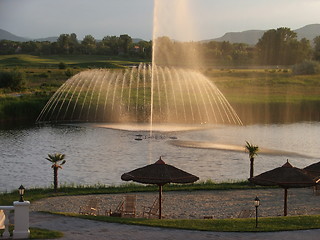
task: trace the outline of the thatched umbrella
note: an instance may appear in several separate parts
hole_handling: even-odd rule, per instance
[[[317,183],[311,176],[307,174],[304,170],[294,167],[287,161],[282,167],[279,167],[261,174],[249,179],[249,181],[258,185],[269,186],[279,186],[284,188],[284,216],[288,215],[287,214],[287,192],[288,188],[301,188],[306,187],[313,186]]]
[[[312,177],[317,181],[317,183],[318,183],[319,179],[320,179],[320,162],[319,162],[312,164],[308,166],[303,169],[304,170]],[[319,189],[319,186],[316,184],[314,187],[315,194]]]
[[[155,184],[159,186],[159,219],[161,219],[161,215],[162,207],[161,209],[162,201],[162,188],[164,184],[171,183],[192,183],[200,179],[197,176],[193,175],[166,163],[162,160],[160,155],[159,160],[152,164],[134,170],[127,173],[124,173],[121,177],[122,180],[127,181],[131,180],[137,182],[147,184]]]
[[[315,178],[319,178],[320,174],[320,162],[319,162],[312,164],[308,166],[303,169],[304,170],[313,177]]]

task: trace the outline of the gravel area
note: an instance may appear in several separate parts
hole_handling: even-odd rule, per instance
[[[259,208],[259,216],[279,216],[283,215],[283,207],[284,189],[262,189],[258,190],[231,190],[197,191],[185,192],[187,191],[164,192],[163,213],[164,218],[168,218],[173,219],[177,218],[184,219],[200,219],[205,217],[220,218],[233,218],[238,217],[239,212],[243,209],[249,209],[254,210],[253,200],[257,195],[260,199],[261,205]],[[95,195],[67,196],[49,198],[36,201],[31,203],[31,211],[73,212],[78,214],[80,206],[86,205],[90,199],[97,198],[99,202],[99,214],[104,215],[105,211],[110,209],[114,210],[120,201],[124,198],[125,194],[97,194]],[[318,204],[320,197],[313,194],[312,189],[308,188],[302,189],[288,189],[288,215],[320,214],[320,208]],[[143,206],[150,206],[158,195],[158,192],[150,193],[129,193],[137,195],[137,217],[142,216]]]

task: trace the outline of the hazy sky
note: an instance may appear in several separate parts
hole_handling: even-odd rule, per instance
[[[101,39],[105,36],[112,35],[128,34],[132,37],[148,40],[152,39],[153,7],[153,0],[0,0],[0,28],[22,37],[37,38],[53,36],[57,36],[63,33],[76,33],[79,40],[89,33],[97,39]],[[263,30],[274,29],[280,27],[288,27],[293,30],[309,24],[320,23],[320,0],[158,0],[161,4],[165,2],[189,3],[189,11],[187,15],[185,24],[180,22],[180,30],[187,31],[191,25],[196,29],[197,35],[187,40],[201,40],[219,37],[228,32],[234,32],[254,29]],[[167,3],[168,13],[180,14],[180,5],[176,5],[178,10],[172,8]],[[164,15],[161,15],[161,20],[172,19]]]

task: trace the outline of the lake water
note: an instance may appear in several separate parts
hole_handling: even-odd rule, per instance
[[[115,129],[122,126],[81,124],[77,125],[57,125],[37,126],[29,128],[8,130],[0,130],[1,167],[0,172],[0,192],[16,189],[22,184],[27,188],[45,186],[51,186],[53,178],[53,173],[50,162],[45,159],[48,153],[60,152],[66,154],[66,163],[59,172],[59,183],[74,184],[119,184],[123,183],[120,178],[121,174],[136,168],[155,162],[160,156],[167,163],[199,176],[201,180],[211,179],[216,181],[239,180],[247,179],[249,175],[249,163],[248,154],[244,152],[245,140],[261,147],[261,152],[255,159],[255,175],[282,165],[288,159],[294,166],[302,168],[313,163],[320,161],[320,122],[304,122],[303,123],[241,126],[219,126],[188,130],[185,126],[170,126],[170,131],[160,132],[156,130],[169,129],[165,125],[153,130],[153,134],[151,138],[148,132],[132,127],[131,131]],[[142,140],[138,141],[136,134],[142,134]],[[129,126],[123,126],[126,130]]]

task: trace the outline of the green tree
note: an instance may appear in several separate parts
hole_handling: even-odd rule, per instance
[[[61,34],[57,40],[57,43],[59,48],[59,52],[63,54],[69,54],[70,47],[69,43],[70,45],[70,38],[69,34]]]
[[[53,154],[48,154],[48,158],[45,159],[52,163],[52,167],[54,172],[54,191],[57,192],[58,184],[58,171],[59,167],[61,170],[62,168],[61,166],[66,163],[65,156],[64,154],[57,153]]]
[[[107,44],[105,45],[109,47],[112,54],[113,55],[118,55],[119,51],[120,43],[119,38],[115,36],[108,36],[104,38],[103,37],[103,41]]]
[[[246,143],[245,148],[248,153],[249,153],[250,165],[250,178],[252,178],[254,174],[254,158],[257,154],[258,150],[259,152],[259,147],[256,145],[250,144],[247,140]]]
[[[0,53],[1,55],[8,54],[15,54],[19,48],[19,45],[20,43],[8,40],[1,40],[0,43]]]
[[[256,46],[258,50],[260,62],[263,64],[274,65],[291,65],[302,61],[310,58],[311,51],[311,47],[309,41],[305,39],[303,39],[300,41],[297,40],[297,34],[288,28],[281,27],[283,28],[273,29],[266,32],[259,40]]]
[[[76,54],[78,52],[79,46],[80,45],[78,39],[77,40],[77,35],[75,33],[71,33],[69,39],[69,53],[72,54]]]
[[[88,54],[90,55],[95,53],[96,46],[96,42],[95,38],[91,35],[86,35],[82,41],[81,43],[82,49],[84,54]]]
[[[124,35],[120,35],[119,41],[120,39],[120,45],[124,53],[124,54],[128,54],[129,49],[132,44],[132,39],[129,35],[125,34]]]
[[[313,56],[316,61],[320,61],[320,36],[318,36],[313,39],[314,45],[314,56]]]

